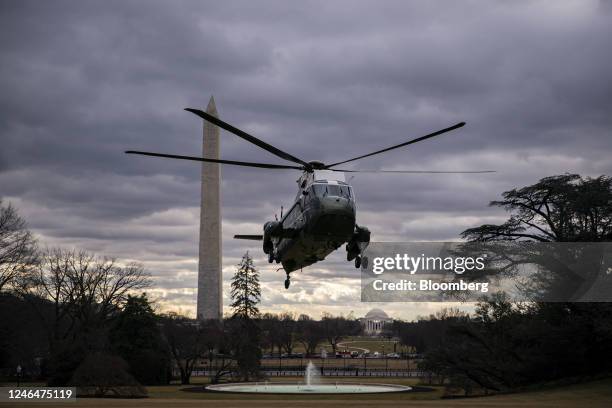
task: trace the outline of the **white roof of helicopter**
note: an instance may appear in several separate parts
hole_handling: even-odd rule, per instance
[[[325,180],[328,182],[332,181],[336,181],[336,182],[340,181],[346,183],[345,172],[326,170],[314,170],[314,181]]]

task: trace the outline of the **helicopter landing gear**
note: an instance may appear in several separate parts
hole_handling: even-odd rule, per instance
[[[290,276],[287,272],[287,276],[286,279],[284,283],[285,289],[288,289],[290,285]]]
[[[271,251],[268,255],[268,261],[269,263],[273,263],[274,261],[274,255]]]
[[[362,255],[367,247],[369,243],[370,239],[370,231],[365,227],[356,226],[355,231],[349,242],[348,242],[346,246],[347,256],[347,261],[354,261],[355,268],[359,269],[362,265],[367,268],[367,257],[364,258]]]

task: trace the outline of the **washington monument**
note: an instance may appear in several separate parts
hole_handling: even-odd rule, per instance
[[[220,192],[220,165],[215,163],[208,163],[202,162],[200,231],[199,246],[198,284],[197,305],[197,319],[222,319],[222,258]],[[220,144],[219,139],[220,128],[204,120],[203,129],[203,157],[208,158],[219,159]],[[218,118],[218,113],[212,96],[205,111]]]

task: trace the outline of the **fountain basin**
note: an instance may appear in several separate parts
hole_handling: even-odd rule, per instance
[[[359,394],[378,393],[401,392],[410,391],[412,388],[408,386],[370,383],[364,384],[357,383],[319,384],[311,384],[313,385],[290,383],[226,383],[206,386],[206,390],[218,392],[243,393],[274,394]]]

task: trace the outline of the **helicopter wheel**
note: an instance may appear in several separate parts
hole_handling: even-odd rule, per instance
[[[354,265],[355,263],[355,268],[359,269],[361,266],[361,256],[358,255],[355,259]]]
[[[284,283],[285,289],[288,289],[290,285],[290,280],[288,276]]]
[[[273,251],[272,253],[271,251],[268,255],[268,261],[269,263],[273,263],[274,259]]]

